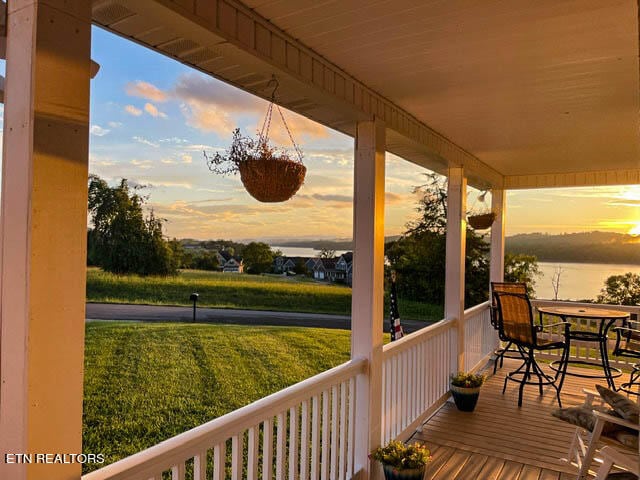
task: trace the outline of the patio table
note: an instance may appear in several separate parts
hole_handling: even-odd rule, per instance
[[[543,314],[558,317],[564,321],[582,319],[599,320],[597,331],[573,329],[573,323],[569,333],[569,343],[573,340],[584,342],[593,342],[598,344],[600,353],[600,363],[577,359],[573,360],[568,359],[566,363],[602,367],[604,375],[579,373],[566,371],[566,374],[585,378],[597,378],[606,379],[609,388],[616,389],[614,379],[622,375],[621,370],[615,367],[611,367],[608,356],[608,333],[613,324],[619,320],[626,320],[630,318],[630,313],[616,310],[583,307],[538,307],[541,324]],[[555,370],[561,367],[558,360],[551,363],[551,367]]]

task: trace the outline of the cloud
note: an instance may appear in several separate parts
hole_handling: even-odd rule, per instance
[[[187,154],[183,154],[181,157],[181,159],[182,163],[187,164],[193,163],[192,162],[192,156]]]
[[[165,119],[167,118],[167,115],[163,112],[159,111],[157,107],[154,105],[150,103],[146,103],[144,107],[144,109],[147,113],[153,117],[159,117]]]
[[[227,137],[247,115],[255,118],[255,128],[249,129],[250,135],[261,126],[268,105],[266,101],[212,78],[195,73],[188,73],[179,77],[171,94],[182,103],[180,107],[188,125],[205,132],[213,132]],[[329,136],[329,131],[326,127],[295,113],[282,109],[287,123],[295,138],[305,137],[310,138],[325,138]],[[270,135],[274,142],[285,145],[290,145],[290,140],[279,114],[276,109],[273,113]]]
[[[169,98],[166,92],[163,91],[154,85],[150,83],[138,80],[139,81],[128,83],[125,87],[125,91],[127,95],[139,97],[157,102],[165,102]]]
[[[112,130],[106,129],[96,124],[93,125],[91,125],[90,130],[90,134],[92,135],[101,137],[106,135]]]
[[[348,195],[330,194],[314,194],[310,196],[317,200],[323,201],[346,202],[352,203],[352,196]]]
[[[152,160],[140,160],[134,159],[130,161],[131,164],[141,169],[150,169],[152,166]]]
[[[124,111],[129,114],[135,116],[139,116],[142,114],[142,110],[139,109],[132,105],[127,105],[124,107]]]
[[[136,136],[132,137],[132,139],[139,143],[156,148],[160,146],[156,143],[152,142],[148,140],[143,137],[139,136]]]
[[[109,123],[108,121],[108,126],[112,128],[119,128],[123,126],[124,125],[120,122],[110,121]]]
[[[189,142],[189,140],[180,138],[178,137],[172,137],[168,138],[160,139],[159,142],[164,143],[184,144],[190,143]]]
[[[400,204],[404,202],[405,198],[404,196],[391,192],[386,192],[385,195],[385,202],[389,205],[391,205]]]
[[[165,159],[161,159],[161,163],[166,164],[177,164],[178,162],[172,159],[168,158],[163,158]]]

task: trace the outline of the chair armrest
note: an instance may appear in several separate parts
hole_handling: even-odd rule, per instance
[[[634,455],[625,454],[610,446],[605,446],[600,450],[600,454],[603,459],[610,459],[612,464],[625,468],[637,475],[640,473],[640,469],[638,465],[638,459],[633,456]]]
[[[548,327],[566,326],[567,326],[571,324],[568,322],[558,322],[556,323],[543,325],[543,329],[550,328]]]
[[[592,406],[594,398],[600,398],[599,393],[595,391],[588,389],[583,389],[583,393],[585,394],[585,400],[584,405],[587,406]]]
[[[594,409],[593,413],[596,419],[596,423],[599,422],[608,422],[623,426],[635,430],[640,431],[640,425],[630,422],[619,417],[614,416],[595,410]],[[594,425],[594,432],[596,429]]]

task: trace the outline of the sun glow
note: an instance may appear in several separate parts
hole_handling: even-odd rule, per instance
[[[640,221],[633,226],[631,228],[628,233],[631,235],[640,235]]]

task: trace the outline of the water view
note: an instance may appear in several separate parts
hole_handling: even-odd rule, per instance
[[[536,298],[553,299],[554,295],[552,284],[552,280],[554,273],[559,265],[562,269],[558,298],[574,300],[589,299],[595,299],[600,292],[606,279],[610,276],[623,274],[627,272],[640,273],[640,265],[577,263],[539,262],[541,274],[536,281]]]

